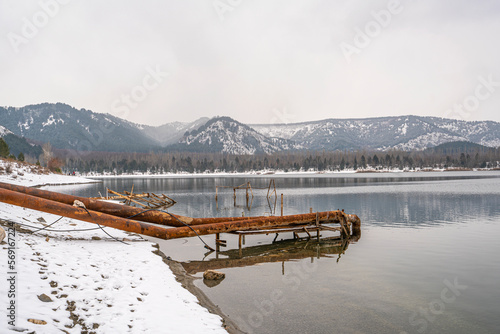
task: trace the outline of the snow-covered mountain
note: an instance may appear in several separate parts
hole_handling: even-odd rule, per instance
[[[12,134],[12,132],[6,128],[0,125],[0,137],[4,137],[5,135]]]
[[[80,151],[147,152],[179,141],[187,131],[191,131],[198,128],[207,122],[209,118],[201,118],[193,122],[174,122],[155,127],[133,123],[109,114],[96,113],[85,109],[76,109],[68,105],[60,103],[53,104],[44,103],[36,105],[31,105],[20,108],[9,107],[0,109],[0,125],[12,131],[15,135],[22,136],[39,143],[50,142],[54,148],[76,150]]]
[[[186,132],[196,130],[206,123],[209,119],[208,117],[200,118],[193,122],[175,122],[169,123],[159,126],[144,126],[142,127],[145,134],[162,145],[163,146],[174,144],[179,142]]]
[[[420,150],[453,141],[467,141],[491,147],[500,147],[500,123],[489,121],[463,121],[435,117],[403,116],[357,119],[328,119],[319,121],[290,124],[257,124],[248,126],[228,117],[201,118],[193,122],[175,122],[157,126],[149,126],[133,123],[109,114],[96,113],[85,109],[76,109],[68,105],[60,103],[54,104],[44,103],[20,108],[0,108],[0,133],[5,132],[4,137],[15,135],[39,144],[50,142],[54,148],[84,151],[135,152],[158,151],[162,149],[195,152],[218,152],[240,154],[271,153],[281,151],[301,149],[308,150],[355,150],[359,149],[378,150],[398,149],[405,150]]]
[[[146,152],[160,145],[144,134],[139,125],[132,123],[109,114],[95,113],[89,110],[82,109],[78,110],[68,105],[60,103],[52,104],[45,103],[36,105],[31,105],[20,108],[0,108],[0,123],[15,134],[40,143],[50,142],[52,147],[60,149],[69,149],[81,151],[131,151]]]
[[[198,129],[188,133],[181,139],[180,143],[169,147],[173,150],[204,152],[218,152],[234,154],[244,154],[269,153],[300,148],[300,146],[286,139],[265,136],[257,132],[248,126],[238,122],[231,118],[227,117],[218,117],[210,120]]]
[[[279,137],[290,140],[310,150],[363,149],[386,150],[388,149],[419,150],[453,141],[468,141],[491,147],[500,146],[500,123],[489,121],[466,121],[447,119],[435,117],[405,116],[389,117],[358,119],[330,119],[312,122],[289,124],[258,124],[249,126],[265,136]]]

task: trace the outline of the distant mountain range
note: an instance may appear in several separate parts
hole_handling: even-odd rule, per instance
[[[453,141],[467,141],[490,147],[500,147],[500,123],[489,121],[464,121],[434,117],[408,116],[387,117],[358,119],[330,119],[305,123],[265,125],[261,124],[249,125],[263,135],[283,138],[291,140],[310,150],[355,150],[360,149],[383,150],[393,149],[406,150],[420,150]]]
[[[25,138],[39,145],[49,141],[54,148],[85,151],[132,152],[167,151],[216,152],[236,154],[270,153],[291,150],[387,150],[391,149],[408,150],[421,150],[450,142],[465,141],[491,147],[500,147],[500,123],[489,121],[462,121],[435,117],[403,116],[356,119],[329,119],[311,122],[288,124],[261,124],[245,125],[229,117],[201,118],[193,122],[175,122],[157,126],[149,126],[133,123],[109,114],[102,114],[83,109],[78,110],[68,105],[60,103],[54,104],[45,103],[19,108],[9,107],[0,109],[0,133]]]

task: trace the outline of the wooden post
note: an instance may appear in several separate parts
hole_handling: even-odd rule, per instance
[[[281,195],[281,216],[283,216],[283,192]]]
[[[313,209],[314,208],[310,207],[310,213],[313,213]]]
[[[316,214],[316,219],[315,223],[317,228],[316,232],[317,230],[317,242],[321,241],[320,240],[320,236],[319,219],[319,215],[317,211]]]
[[[248,187],[249,183],[248,182],[246,189],[246,205],[248,209],[249,203],[249,198]]]

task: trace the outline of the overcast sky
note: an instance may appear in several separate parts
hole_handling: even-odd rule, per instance
[[[500,0],[403,0],[399,1],[365,0],[185,0],[130,1],[126,0],[48,0],[34,1],[0,0],[0,106],[21,106],[46,102],[61,102],[98,112],[110,113],[138,123],[156,125],[174,121],[192,121],[200,117],[229,116],[246,123],[285,123],[332,118],[352,118],[414,114],[473,120],[500,120]]]

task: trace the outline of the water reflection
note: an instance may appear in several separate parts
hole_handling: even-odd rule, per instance
[[[217,306],[251,333],[417,333],[421,327],[414,322],[426,319],[420,312],[416,319],[413,313],[430,309],[429,304],[440,298],[444,280],[452,281],[456,278],[469,287],[453,304],[446,304],[446,311],[429,315],[434,320],[428,323],[427,333],[498,333],[500,326],[497,312],[500,308],[500,291],[498,283],[500,265],[498,236],[500,232],[500,172],[430,173],[371,175],[325,175],[292,177],[275,175],[278,194],[284,193],[284,214],[309,212],[309,208],[318,211],[341,209],[358,215],[362,219],[363,239],[354,245],[326,241],[322,244],[289,241],[268,245],[270,236],[254,236],[247,239],[247,246],[239,253],[237,235],[223,235],[233,249],[204,256],[203,244],[196,238],[173,240],[157,240],[163,253],[183,263],[187,271],[193,273],[209,268],[221,269],[227,276],[218,286],[208,287],[199,279],[197,284]],[[244,196],[237,197],[236,208],[231,193],[220,197],[218,209],[215,202],[215,185],[242,185],[249,177],[179,178],[105,180],[103,184],[84,186],[90,197],[107,186],[118,191],[128,190],[133,183],[138,191],[150,191],[167,194],[179,202],[170,211],[180,214],[199,217],[226,216],[248,215]],[[249,212],[253,215],[266,215],[266,191],[256,192]],[[277,291],[282,291],[285,302],[275,305],[274,310],[263,313],[260,308]],[[270,177],[255,177],[250,180],[255,187],[268,186]],[[255,314],[263,316],[256,321]]]
[[[312,239],[288,240],[277,241],[267,245],[260,245],[217,252],[216,257],[199,261],[180,262],[188,274],[193,274],[207,270],[215,270],[220,269],[251,266],[264,263],[283,262],[283,275],[285,274],[285,269],[284,262],[309,258],[313,259],[328,258],[336,258],[337,263],[347,249],[350,242],[356,242],[360,237],[350,240],[337,237],[322,238],[319,242]],[[213,254],[207,253],[206,257]]]

